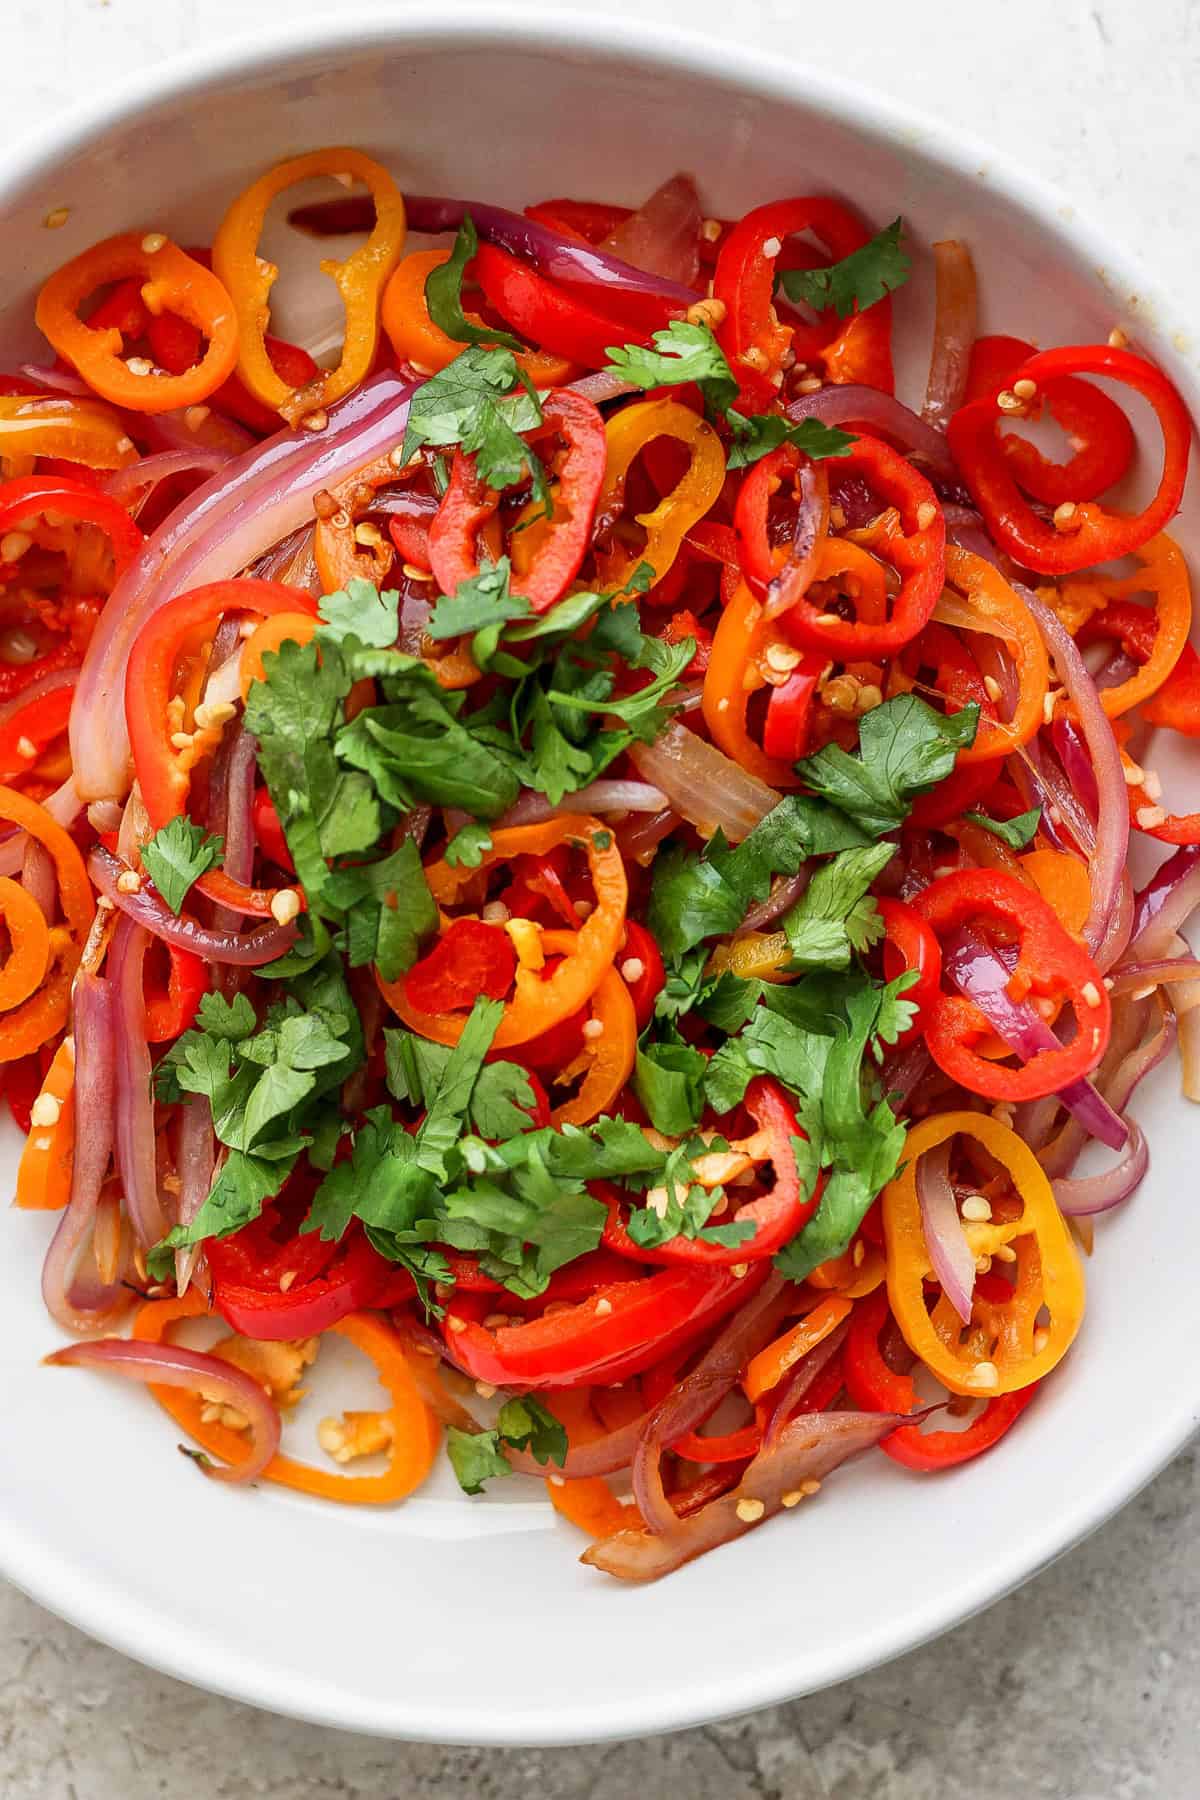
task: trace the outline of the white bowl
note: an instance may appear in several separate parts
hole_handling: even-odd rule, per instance
[[[667,1730],[769,1704],[847,1677],[930,1638],[1028,1578],[1127,1500],[1187,1441],[1200,1408],[1193,1330],[1200,1213],[1195,1206],[1194,1126],[1169,1071],[1137,1106],[1153,1147],[1154,1169],[1134,1203],[1099,1229],[1086,1322],[1073,1354],[1006,1445],[948,1478],[925,1481],[878,1457],[840,1473],[802,1510],[648,1589],[623,1588],[577,1564],[581,1541],[529,1486],[514,1480],[491,1504],[463,1500],[448,1477],[396,1511],[341,1511],[268,1486],[246,1494],[206,1484],[174,1449],[174,1429],[140,1390],[38,1365],[56,1337],[37,1296],[47,1222],[36,1215],[4,1218],[1,1326],[6,1471],[0,1487],[0,1565],[33,1596],[94,1635],[177,1676],[287,1714],[398,1737],[491,1743],[558,1743]],[[403,186],[520,204],[555,194],[636,201],[677,167],[695,170],[712,213],[736,214],[765,199],[810,191],[843,192],[880,224],[902,212],[920,251],[940,236],[968,239],[982,275],[983,325],[1050,343],[1103,340],[1119,321],[1171,372],[1196,410],[1200,389],[1172,306],[1055,195],[943,126],[785,62],[627,22],[424,7],[398,17],[281,26],[269,36],[149,72],[28,144],[10,150],[1,190],[6,254],[0,272],[0,353],[32,350],[31,295],[49,269],[100,236],[135,225],[165,226],[185,242],[204,240],[229,197],[270,162],[320,144],[350,142],[385,158]],[[929,277],[924,269],[900,299],[902,396],[920,395],[928,340]],[[1185,811],[1187,771],[1157,758]],[[61,231],[43,229],[46,214],[71,208]]]

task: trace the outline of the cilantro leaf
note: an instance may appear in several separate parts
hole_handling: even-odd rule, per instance
[[[497,1420],[497,1430],[502,1440],[514,1448],[529,1449],[537,1462],[543,1465],[552,1462],[561,1468],[565,1465],[568,1448],[567,1432],[556,1416],[533,1394],[508,1400],[500,1410]]]
[[[519,339],[503,329],[473,324],[464,314],[461,295],[465,270],[478,248],[478,236],[470,214],[463,216],[449,259],[430,270],[425,283],[425,298],[430,317],[434,324],[454,341],[467,344],[494,344],[519,352],[526,348]]]
[[[472,821],[458,830],[447,842],[443,853],[444,859],[450,866],[477,868],[481,865],[483,856],[492,849],[492,840],[488,826],[480,821]]]
[[[402,813],[419,802],[463,809],[477,818],[495,818],[516,800],[521,783],[510,759],[499,753],[500,746],[461,719],[464,695],[443,693],[430,671],[417,664],[398,670],[386,683],[388,697],[383,705],[366,709],[338,733],[336,747],[339,758],[368,774],[378,795]]]
[[[787,936],[793,965],[807,967],[848,968],[853,951],[863,952],[882,935],[883,928],[874,901],[866,890],[895,854],[895,846],[888,842],[845,851],[817,869],[799,901],[783,917],[780,924]]]
[[[968,812],[965,817],[990,832],[1011,848],[1015,850],[1026,848],[1035,836],[1041,820],[1041,806],[1036,806],[1026,812],[1006,820],[994,819],[979,811]]]
[[[157,1279],[166,1279],[172,1267],[174,1251],[213,1237],[227,1236],[258,1218],[264,1202],[277,1193],[291,1172],[297,1158],[267,1160],[249,1153],[232,1151],[226,1157],[207,1196],[189,1225],[177,1225],[150,1251],[147,1266]]]
[[[726,462],[729,470],[750,466],[785,443],[793,445],[812,460],[846,456],[856,440],[855,436],[835,426],[828,426],[816,418],[806,418],[794,424],[782,415],[766,414],[745,416],[731,408],[726,415],[734,435]]]
[[[475,455],[478,476],[495,490],[507,488],[528,475],[539,498],[545,501],[547,494],[545,471],[536,455],[518,434],[539,426],[543,413],[535,392],[528,388],[510,349],[471,346],[423,384],[411,397],[401,460],[405,463],[423,444],[439,447],[461,446],[463,452]]]
[[[857,251],[826,268],[785,270],[779,274],[779,284],[788,299],[804,303],[820,312],[832,307],[839,317],[845,317],[855,310],[864,311],[907,282],[911,269],[910,261],[901,245],[902,219],[898,217]]]
[[[467,1495],[476,1495],[482,1492],[488,1479],[513,1475],[513,1469],[501,1449],[500,1433],[496,1430],[472,1432],[453,1426],[446,1426],[446,1450],[459,1485]]]
[[[349,581],[344,589],[322,596],[317,608],[322,622],[321,637],[339,642],[352,637],[365,646],[384,649],[395,645],[399,631],[399,593],[395,590],[380,591],[369,581],[358,578]]]
[[[649,1043],[638,1049],[633,1077],[633,1087],[654,1128],[666,1135],[682,1136],[692,1131],[699,1122],[703,1106],[706,1056],[686,1043],[673,1028],[668,1026],[663,1029],[658,1041]]]
[[[914,796],[937,784],[953,771],[957,750],[974,742],[980,708],[973,703],[950,715],[940,714],[914,694],[902,694],[865,713],[860,721],[858,755],[853,755],[833,743],[795,765],[806,786],[838,808],[865,833],[875,838],[902,825]]]
[[[666,328],[653,332],[652,348],[634,344],[608,347],[608,363],[603,372],[614,374],[644,391],[668,385],[698,383],[710,414],[722,414],[737,395],[739,384],[710,327],[675,318]]]
[[[406,837],[392,854],[375,862],[341,868],[328,877],[323,889],[327,903],[347,913],[346,946],[351,968],[376,963],[384,980],[394,980],[415,961],[422,943],[437,930],[438,910],[428,886],[415,841]]]
[[[196,880],[221,859],[224,848],[223,837],[210,837],[202,828],[183,816],[177,816],[158,829],[142,850],[143,861],[156,889],[173,912],[178,915],[188,892]]]
[[[493,626],[502,626],[511,620],[525,619],[531,612],[529,600],[510,592],[511,564],[505,555],[492,565],[482,567],[479,573],[460,584],[453,596],[443,596],[437,602],[426,627],[429,636],[438,640],[472,634]]]

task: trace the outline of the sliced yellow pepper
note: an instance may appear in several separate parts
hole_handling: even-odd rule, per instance
[[[675,400],[659,399],[636,403],[616,413],[606,424],[607,468],[596,512],[602,518],[611,511],[636,455],[657,437],[670,436],[689,448],[692,460],[678,484],[652,511],[635,517],[646,533],[646,542],[640,553],[619,554],[605,569],[605,586],[615,592],[624,586],[642,560],[654,568],[656,582],[661,581],[672,567],[687,531],[707,514],[720,493],[726,474],[726,459],[718,436],[702,417]]]

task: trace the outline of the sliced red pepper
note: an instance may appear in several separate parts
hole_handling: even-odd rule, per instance
[[[674,612],[659,634],[664,642],[673,645],[690,638],[696,645],[695,653],[682,672],[682,679],[693,679],[703,676],[708,667],[714,635],[696,616],[689,608]],[[673,568],[668,575],[668,581],[675,572]]]
[[[454,1296],[447,1304],[441,1328],[453,1360],[477,1380],[525,1389],[613,1383],[637,1374],[678,1347],[695,1340],[707,1328],[749,1299],[767,1277],[769,1263],[763,1258],[739,1278],[727,1269],[679,1268],[605,1286],[586,1301],[517,1326],[490,1330],[479,1321],[491,1307],[479,1297]]]
[[[433,572],[429,541],[431,524],[440,503],[434,495],[408,493],[397,488],[389,498],[388,531],[402,562],[427,573]]]
[[[1135,440],[1127,418],[1117,403],[1093,384],[1067,376],[1042,382],[1036,395],[1026,402],[1025,417],[1036,418],[1043,402],[1067,438],[1073,452],[1065,463],[1055,462],[1019,433],[1004,433],[1001,438],[1002,450],[1020,487],[1033,498],[1053,508],[1064,502],[1097,498],[1123,477],[1133,456]],[[1036,354],[1035,346],[1017,338],[996,336],[978,338],[972,348],[966,398],[968,402],[986,398],[994,402],[1000,391],[1011,390],[1023,364]]]
[[[264,785],[256,789],[252,809],[253,825],[258,846],[269,860],[287,873],[294,875],[295,869],[282,826],[269,791]]]
[[[1048,575],[1066,574],[1130,554],[1163,529],[1178,508],[1186,479],[1192,427],[1189,412],[1174,386],[1162,371],[1131,351],[1106,345],[1081,345],[1034,354],[1016,370],[1014,380],[1034,383],[1036,388],[1068,376],[1091,374],[1113,379],[1142,395],[1155,410],[1163,437],[1163,465],[1158,487],[1151,501],[1136,515],[1112,513],[1088,499],[1057,524],[1039,516],[1022,493],[997,427],[1006,416],[991,397],[973,401],[956,412],[948,428],[949,445],[995,543],[1023,566]]]
[[[193,1024],[203,995],[209,990],[209,966],[199,955],[155,938],[146,962],[147,974],[151,973],[155,961],[161,956],[167,963],[166,983],[148,987],[146,995],[146,1036],[148,1042],[157,1043],[175,1040]]]
[[[599,244],[631,216],[631,208],[606,203],[577,201],[570,199],[553,199],[524,209],[527,218],[564,234],[581,238],[594,245]]]
[[[1014,1001],[1033,995],[1071,1002],[1078,1026],[1073,1040],[1057,1049],[1038,1052],[1020,1067],[1010,1068],[979,1055],[973,1046],[991,1035],[991,1028],[980,1009],[962,994],[942,991],[930,1003],[924,1037],[930,1054],[941,1070],[970,1090],[992,1100],[1017,1102],[1044,1097],[1089,1074],[1102,1059],[1110,1037],[1111,1011],[1108,991],[1091,955],[1064,927],[1051,906],[1021,880],[999,869],[958,870],[936,880],[909,902],[940,938],[958,929],[994,925],[1017,943],[1017,961],[1007,988]]]
[[[774,1183],[769,1193],[738,1208],[732,1215],[733,1222],[752,1222],[756,1229],[750,1238],[732,1247],[679,1236],[655,1248],[642,1248],[629,1236],[618,1206],[611,1206],[603,1241],[618,1253],[641,1262],[729,1267],[766,1260],[793,1237],[812,1215],[820,1196],[820,1182],[809,1199],[802,1194],[791,1138],[803,1135],[792,1107],[780,1086],[770,1077],[758,1075],[748,1086],[743,1105],[769,1141],[768,1156],[774,1171]]]
[[[884,975],[890,982],[906,971],[916,971],[918,979],[904,991],[903,998],[917,1008],[911,1026],[896,1039],[897,1046],[905,1045],[922,1034],[928,1010],[935,1002],[941,987],[941,949],[937,938],[927,921],[909,905],[887,897],[877,899],[876,905],[885,933],[882,955]]]
[[[569,853],[567,845],[559,845],[542,855],[522,855],[514,858],[512,864],[513,883],[504,891],[504,901],[512,914],[550,926],[565,924],[572,930],[578,929],[580,915],[576,912],[573,900],[564,883],[568,873]]]
[[[367,1239],[353,1229],[340,1244],[322,1246],[335,1254],[315,1272],[301,1249],[294,1251],[303,1271],[285,1291],[258,1280],[237,1279],[222,1271],[222,1252],[231,1240],[210,1240],[207,1249],[213,1276],[213,1306],[233,1329],[246,1337],[263,1340],[291,1340],[321,1333],[352,1312],[398,1304],[414,1291],[411,1277],[379,1255]],[[294,1239],[297,1246],[305,1245],[306,1238]]]
[[[805,594],[792,602],[780,620],[793,642],[843,662],[869,661],[891,656],[914,639],[930,620],[945,581],[945,520],[935,492],[923,476],[897,452],[881,440],[864,435],[857,437],[839,466],[848,474],[863,474],[882,503],[896,510],[898,521],[875,550],[900,573],[902,586],[892,600],[891,617],[877,623],[831,615]]]
[[[807,651],[782,684],[771,688],[763,732],[763,749],[769,757],[788,763],[794,763],[808,753],[813,704],[828,661],[825,655]]]
[[[409,1004],[423,1012],[439,1014],[471,1007],[479,996],[502,1000],[510,991],[518,963],[512,941],[503,928],[470,918],[454,919],[427,954],[409,969],[403,981]]]
[[[629,342],[648,343],[650,330],[636,331],[627,320],[596,308],[493,244],[481,243],[474,259],[475,274],[490,306],[526,341],[597,370],[607,364],[609,348]],[[670,310],[664,301],[658,325],[664,327],[669,323]]]
[[[759,598],[765,598],[768,619],[789,610],[805,592],[817,572],[820,543],[827,533],[829,521],[828,475],[822,464],[815,464],[790,445],[782,445],[755,464],[740,488],[734,516],[742,571]],[[786,546],[773,543],[770,528],[770,502],[790,475],[798,502],[791,540]]]
[[[1192,737],[1200,736],[1200,657],[1189,642],[1185,647],[1174,669],[1160,688],[1142,708],[1142,717],[1146,723],[1156,727],[1166,727]],[[1134,608],[1140,613],[1145,609]]]
[[[510,591],[527,599],[535,612],[543,612],[563,595],[579,569],[591,541],[592,526],[605,472],[608,447],[602,415],[589,400],[568,390],[559,390],[545,399],[542,424],[527,436],[531,445],[550,435],[561,435],[567,448],[556,474],[553,519],[539,541],[528,566],[514,575]],[[474,456],[455,454],[450,484],[429,527],[430,565],[443,592],[453,594],[461,584],[478,573],[477,535],[498,507],[499,499],[479,478]]]
[[[634,1005],[636,1025],[639,1033],[644,1030],[653,1014],[656,998],[665,986],[665,966],[658,944],[646,927],[632,920],[626,920],[625,943],[617,964],[618,971],[626,982]],[[641,965],[640,972],[635,975],[628,973],[637,964]]]
[[[35,1052],[0,1064],[0,1078],[12,1118],[20,1130],[27,1136],[32,1129],[31,1110],[43,1085],[44,1071],[41,1053]]]
[[[35,698],[12,715],[0,728],[0,781],[8,783],[27,775],[41,752],[67,729],[76,682],[72,682]]]
[[[1000,778],[1003,770],[1003,758],[997,760],[957,765],[951,774],[929,791],[918,796],[911,807],[907,823],[912,830],[933,830],[961,818],[965,812],[978,808]]]
[[[76,478],[58,475],[49,476],[31,475],[0,483],[0,534],[20,528],[25,523],[49,512],[78,523],[97,527],[107,536],[112,547],[115,576],[123,573],[143,545],[143,534],[126,509],[100,490]]]
[[[723,239],[714,274],[713,293],[726,309],[717,337],[741,385],[738,406],[744,411],[761,411],[778,397],[772,378],[793,340],[793,328],[780,322],[773,305],[775,275],[787,238],[810,229],[826,247],[834,260],[841,260],[869,242],[869,232],[850,210],[828,197],[805,197],[768,203],[749,212]],[[807,335],[803,355],[820,359],[830,380],[862,382],[892,393],[894,386],[891,352],[891,302],[886,297],[864,313],[834,324],[831,342],[829,328]],[[812,266],[813,259],[803,255],[799,266]]]

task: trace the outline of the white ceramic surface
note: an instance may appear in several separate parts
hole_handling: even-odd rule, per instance
[[[578,1538],[517,1482],[491,1505],[464,1502],[446,1480],[394,1513],[345,1514],[278,1491],[221,1492],[170,1451],[172,1428],[136,1392],[37,1366],[54,1337],[36,1296],[45,1222],[11,1215],[2,1222],[6,1301],[0,1316],[6,1455],[0,1486],[0,1566],[40,1600],[119,1648],[190,1680],[284,1711],[363,1730],[446,1741],[559,1742],[662,1730],[744,1710],[838,1680],[929,1637],[1024,1579],[1120,1505],[1188,1438],[1200,1414],[1192,1339],[1192,1264],[1200,1246],[1187,1159],[1195,1128],[1168,1075],[1139,1105],[1155,1164],[1139,1199],[1100,1230],[1087,1319],[1075,1352],[1008,1447],[945,1482],[927,1485],[880,1461],[844,1472],[804,1511],[648,1590],[623,1590],[577,1566]],[[442,20],[419,12],[319,26],[198,57],[145,77],[10,156],[0,197],[6,255],[0,277],[0,355],[29,347],[28,298],[49,267],[108,230],[163,223],[186,241],[210,229],[225,197],[270,160],[323,142],[350,141],[386,158],[404,186],[520,203],[555,191],[636,200],[675,166],[695,169],[711,211],[731,213],[784,192],[842,190],[880,222],[903,211],[919,247],[948,234],[969,239],[981,271],[985,329],[1016,331],[1046,343],[1103,337],[1120,321],[1169,367],[1195,407],[1200,395],[1183,319],[1055,196],[971,143],[829,79],[663,31],[460,11]],[[901,302],[902,396],[917,394],[928,331],[928,281],[916,279]],[[1132,1294],[1154,1307],[1154,1333],[1129,1330]],[[1164,756],[1157,759],[1184,806],[1189,775]],[[42,230],[46,212],[71,207],[62,231]]]

